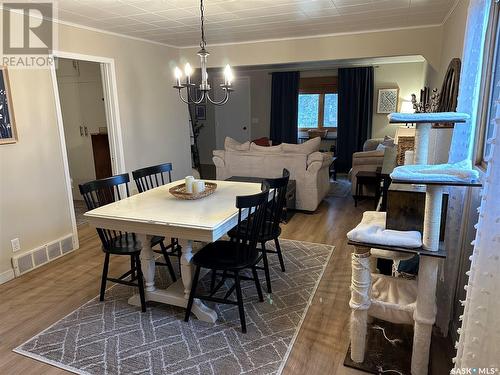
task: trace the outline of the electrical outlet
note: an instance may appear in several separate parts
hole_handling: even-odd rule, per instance
[[[13,252],[17,252],[17,251],[21,250],[20,242],[18,238],[15,238],[11,240],[11,244]]]

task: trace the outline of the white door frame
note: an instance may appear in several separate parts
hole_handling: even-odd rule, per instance
[[[54,51],[52,57],[62,58],[94,62],[100,63],[107,125],[109,137],[111,160],[113,174],[125,173],[125,167],[120,117],[118,100],[114,59],[111,58],[59,51]],[[56,116],[58,127],[61,147],[68,202],[70,210],[70,216],[72,223],[74,249],[79,248],[79,244],[75,212],[73,202],[73,197],[69,167],[66,145],[63,122],[59,91],[55,66],[50,67],[55,102]]]

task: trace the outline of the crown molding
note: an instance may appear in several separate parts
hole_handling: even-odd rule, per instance
[[[343,36],[365,34],[373,33],[394,31],[403,30],[411,30],[427,28],[432,28],[444,26],[442,22],[441,24],[435,24],[412,26],[397,28],[376,29],[366,30],[354,32],[345,32],[315,35],[292,37],[276,38],[262,39],[246,41],[237,42],[217,43],[210,43],[210,47],[217,46],[221,46],[236,45],[258,43],[275,42],[291,40],[316,39],[314,38],[325,38],[337,36]],[[176,48],[185,49],[198,48],[198,45],[193,45],[189,46],[176,46]]]

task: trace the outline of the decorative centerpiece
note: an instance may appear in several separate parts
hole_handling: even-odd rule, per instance
[[[217,187],[217,183],[207,182],[201,180],[197,180],[192,176],[187,176],[185,179],[185,183],[177,185],[169,189],[170,194],[171,194],[177,198],[187,200],[194,200],[203,198],[210,195],[214,193]]]

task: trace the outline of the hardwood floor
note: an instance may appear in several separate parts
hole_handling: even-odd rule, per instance
[[[348,346],[350,263],[351,248],[346,244],[346,233],[360,221],[363,211],[372,209],[372,201],[362,202],[355,209],[351,197],[342,198],[328,197],[314,214],[297,213],[288,224],[283,226],[283,238],[330,244],[336,247],[323,276],[285,367],[283,374],[364,374],[364,373],[343,367],[343,362]],[[50,264],[0,286],[0,374],[65,374],[65,371],[19,355],[12,352],[14,348],[60,319],[98,294],[103,257],[95,230],[87,225],[79,226],[80,249]],[[121,274],[129,267],[128,260],[117,257],[111,261],[110,274]],[[440,346],[437,355],[443,357],[443,350]],[[434,374],[450,373],[437,369]],[[448,364],[441,359],[440,363]]]

